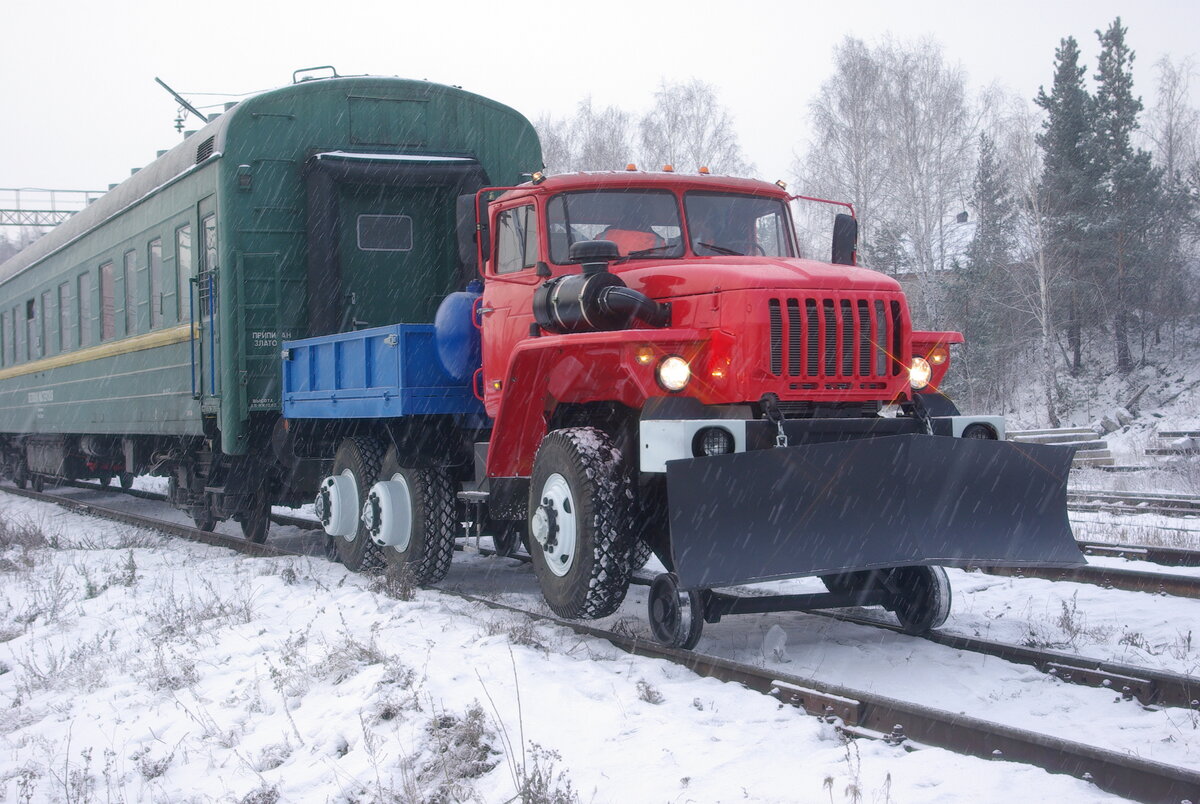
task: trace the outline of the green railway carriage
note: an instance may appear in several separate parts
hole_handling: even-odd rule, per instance
[[[510,108],[457,88],[381,76],[301,81],[237,104],[0,267],[0,439],[5,471],[19,480],[46,475],[89,476],[159,470],[196,492],[188,501],[197,519],[245,514],[245,500],[200,499],[201,489],[222,489],[217,474],[259,475],[279,409],[279,345],[282,340],[402,321],[432,322],[439,301],[466,279],[455,241],[454,198],[488,184],[508,184],[542,163],[538,141],[530,122]]]

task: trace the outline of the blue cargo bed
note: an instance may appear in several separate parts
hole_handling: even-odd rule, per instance
[[[282,412],[286,418],[389,418],[413,415],[444,414],[483,414],[483,407],[467,382],[457,380],[445,371],[437,351],[434,326],[430,324],[396,324],[377,328],[284,342]]]

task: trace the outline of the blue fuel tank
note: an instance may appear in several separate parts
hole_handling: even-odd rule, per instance
[[[464,291],[452,293],[441,303],[435,317],[436,347],[439,358],[446,373],[462,382],[467,382],[481,365],[481,340],[480,331],[475,321],[475,306],[482,293],[482,283],[478,280],[472,280]]]

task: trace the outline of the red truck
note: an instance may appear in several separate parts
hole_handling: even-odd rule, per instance
[[[357,431],[343,439],[316,506],[337,550],[352,565],[378,555],[409,566],[423,583],[445,575],[458,521],[493,535],[501,553],[526,544],[547,604],[564,618],[597,618],[613,613],[652,552],[666,568],[652,582],[648,616],[658,640],[691,648],[703,625],[727,614],[881,604],[914,633],[938,626],[949,614],[950,592],[943,566],[1081,564],[1067,519],[1065,492],[1071,449],[1006,442],[1000,416],[962,416],[939,390],[958,332],[913,331],[906,300],[896,280],[854,264],[857,227],[851,211],[836,216],[829,261],[800,257],[787,192],[782,185],[713,175],[631,171],[543,177],[458,198],[458,240],[463,259],[476,265],[483,280],[445,300],[426,349],[416,328],[378,329],[285,343],[283,413],[298,422],[344,416],[349,408],[316,404],[337,376],[338,344],[374,338],[400,349],[400,372],[375,407],[355,414]],[[819,575],[828,592],[741,594],[732,586]],[[443,379],[406,382],[402,377],[428,364]],[[401,411],[394,401],[406,393],[426,401]]]

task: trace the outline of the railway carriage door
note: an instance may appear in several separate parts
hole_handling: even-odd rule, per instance
[[[453,203],[446,189],[402,187],[387,185],[343,184],[339,189],[339,260],[342,267],[342,315],[339,332],[394,323],[432,323],[438,305],[448,292],[459,288],[450,286],[454,280]]]
[[[197,357],[194,376],[196,393],[202,401],[202,410],[210,404],[215,408],[220,394],[219,376],[219,277],[217,227],[216,216],[209,201],[201,203],[201,215],[197,244],[198,267],[196,279],[194,319],[199,326],[194,344]]]

